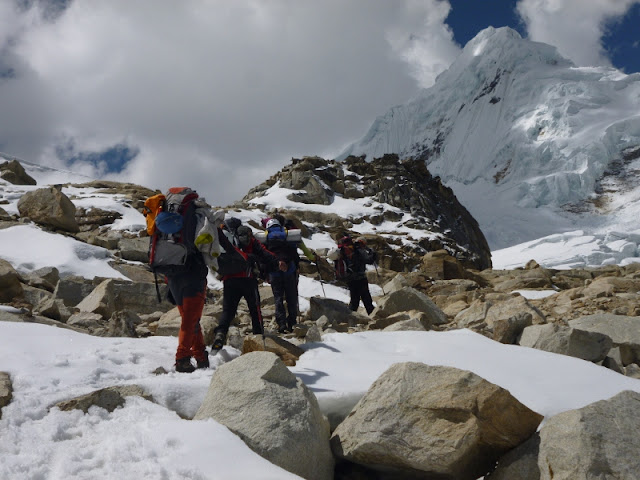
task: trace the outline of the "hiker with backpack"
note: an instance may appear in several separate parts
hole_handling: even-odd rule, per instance
[[[279,269],[270,273],[269,280],[274,296],[276,321],[279,333],[292,332],[294,327],[297,323],[298,309],[298,286],[300,257],[297,250],[303,244],[298,230],[290,228],[285,228],[286,224],[290,227],[294,226],[292,222],[287,224],[282,215],[276,215],[264,223],[266,231],[263,237],[267,249],[275,254],[279,263]],[[309,260],[315,261],[315,255],[305,247],[305,254]]]
[[[223,217],[224,211],[220,210],[214,213],[195,191],[186,187],[174,187],[165,194],[159,194],[149,198],[145,203],[144,213],[147,221],[147,231],[150,237],[149,262],[155,277],[158,300],[161,301],[158,283],[158,275],[163,276],[168,286],[168,300],[177,306],[181,319],[177,350],[175,358],[175,368],[176,372],[191,373],[196,369],[209,367],[209,360],[203,337],[200,321],[206,297],[208,266],[217,264],[215,258],[219,249],[217,234],[213,228]],[[192,356],[196,362],[195,367],[191,361]]]
[[[259,264],[264,264],[269,272],[278,268],[277,258],[258,241],[254,237],[251,228],[242,224],[239,219],[231,217],[218,230],[220,243],[224,251],[218,258],[219,274],[223,283],[223,309],[219,324],[214,331],[214,340],[211,352],[219,351],[226,342],[229,327],[236,314],[240,300],[244,298],[247,304],[252,322],[252,333],[265,335],[257,280],[259,269]]]
[[[354,242],[349,234],[344,234],[338,243],[338,247],[328,254],[328,258],[334,261],[336,279],[346,281],[350,294],[350,299],[349,308],[353,311],[357,311],[361,299],[368,314],[372,312],[374,308],[372,299],[366,274],[366,264],[375,264],[377,257],[377,253],[367,246],[364,238],[359,238]]]

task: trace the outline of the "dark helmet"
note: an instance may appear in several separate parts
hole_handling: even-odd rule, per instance
[[[242,223],[241,220],[235,217],[231,217],[224,221],[225,228],[231,232],[236,232],[239,227],[240,227]]]
[[[241,247],[246,247],[251,241],[253,234],[251,228],[244,225],[242,225],[237,228],[236,232],[238,239],[238,241]]]

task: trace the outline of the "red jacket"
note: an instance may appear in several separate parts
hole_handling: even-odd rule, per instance
[[[240,252],[248,260],[252,267],[257,263],[265,265],[267,271],[270,272],[276,270],[278,265],[278,260],[274,253],[266,249],[266,247],[253,237],[247,246],[242,247],[233,245],[220,229],[219,233],[220,245],[226,250],[233,248]],[[255,278],[254,268],[250,268],[247,271],[240,273],[222,276],[222,282],[230,278]]]

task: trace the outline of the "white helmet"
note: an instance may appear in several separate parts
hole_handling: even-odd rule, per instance
[[[279,221],[277,219],[273,218],[271,219],[269,219],[266,225],[267,230],[268,229],[275,225],[280,226],[281,226]]]

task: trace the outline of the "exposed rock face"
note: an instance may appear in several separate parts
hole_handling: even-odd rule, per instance
[[[331,439],[332,449],[337,456],[374,469],[392,473],[398,478],[432,478],[456,480],[475,479],[489,471],[499,457],[531,436],[543,418],[517,401],[510,393],[472,373],[450,367],[436,367],[413,362],[394,365],[378,378],[344,421],[335,430]]]
[[[329,445],[329,424],[320,411],[316,398],[310,390],[285,367],[275,354],[268,352],[251,352],[221,366],[215,371],[205,400],[193,419],[212,418],[226,426],[240,437],[251,449],[271,462],[306,479],[329,480],[333,478],[334,462]]]
[[[419,259],[428,251],[445,249],[466,265],[480,270],[491,267],[491,259],[489,247],[477,223],[469,213],[457,200],[452,191],[429,173],[422,161],[408,160],[401,162],[396,155],[386,155],[369,163],[362,157],[349,157],[341,163],[316,157],[297,159],[262,184],[250,190],[239,205],[248,206],[251,199],[259,205],[259,198],[266,190],[277,182],[282,187],[304,193],[292,193],[288,199],[300,203],[300,209],[293,212],[300,220],[321,225],[336,236],[353,224],[365,222],[378,225],[385,221],[391,221],[403,226],[434,232],[430,238],[414,240],[392,230],[386,235],[377,234],[373,239],[380,258],[380,265],[386,268],[410,271],[419,264]],[[331,205],[336,194],[348,199],[370,198],[372,203],[379,202],[374,212],[362,218],[333,219],[328,215],[305,211],[304,204],[314,204]],[[412,241],[413,246],[400,255],[392,247],[400,244],[402,239]]]
[[[75,217],[76,207],[66,195],[62,192],[60,188],[52,187],[35,190],[24,194],[18,202],[18,207],[21,217],[27,217],[36,223],[53,228],[69,232],[79,232],[79,227]]]
[[[37,184],[36,180],[26,173],[20,162],[14,159],[0,164],[0,178],[14,185],[35,185]]]

